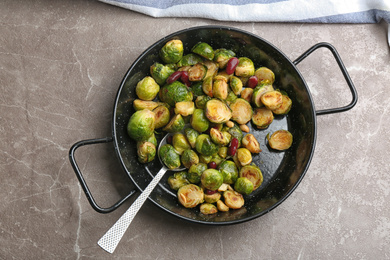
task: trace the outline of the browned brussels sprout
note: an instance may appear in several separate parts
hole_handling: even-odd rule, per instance
[[[184,50],[183,49],[183,45],[182,41],[177,39],[173,39],[173,40],[168,41],[162,48],[159,53],[160,58],[166,63],[176,63],[180,61],[182,59]]]
[[[246,165],[240,169],[239,175],[240,177],[244,177],[251,181],[253,184],[254,190],[256,190],[262,184],[263,180],[263,176],[261,171],[260,168],[254,165]]]
[[[283,102],[282,95],[279,91],[273,90],[275,91],[270,91],[263,94],[260,99],[264,106],[271,110],[275,110],[279,108],[282,104]]]
[[[136,111],[130,118],[127,127],[127,131],[129,136],[136,141],[143,141],[149,138],[154,132],[155,116],[153,112],[147,109],[143,109],[145,110]]]
[[[209,98],[213,97],[213,77],[207,77],[203,80],[202,85],[202,89],[205,95],[206,94]]]
[[[216,99],[211,99],[206,103],[205,114],[209,121],[213,123],[224,123],[228,121],[231,117],[232,113],[230,109],[225,103],[220,100]]]
[[[199,162],[199,158],[196,152],[190,149],[188,149],[184,151],[181,156],[181,161],[184,166],[188,169],[193,165],[198,164]]]
[[[241,57],[237,60],[239,60],[239,62],[235,70],[235,75],[241,77],[249,77],[253,75],[254,75],[255,70],[253,61],[250,59],[246,57]]]
[[[181,163],[180,160],[180,156],[172,145],[168,144],[164,144],[164,145],[160,147],[159,154],[159,156],[162,161],[167,168],[171,169],[175,169],[179,167],[180,167]]]
[[[199,164],[192,165],[189,169],[187,175],[188,180],[192,183],[196,184],[200,183],[201,179],[201,176],[204,171],[208,169],[207,164],[203,163],[197,163]]]
[[[254,125],[256,125],[258,129],[264,129],[266,128],[273,122],[274,116],[271,110],[270,110],[266,108],[256,108],[252,117],[252,121]]]
[[[184,207],[189,208],[193,208],[200,204],[204,201],[204,193],[202,189],[198,186],[193,184],[187,184],[189,185],[185,185],[180,188],[179,189],[177,195],[179,201]]]
[[[195,147],[196,140],[199,135],[199,133],[195,130],[192,128],[189,127],[185,128],[184,132],[186,137],[192,148],[196,148]]]
[[[234,162],[233,162],[229,160],[225,160],[220,164],[218,168],[221,173],[222,173],[224,181],[223,182],[228,184],[232,184],[237,180],[238,176],[238,170]]]
[[[153,111],[155,115],[155,129],[157,129],[163,127],[167,125],[170,119],[170,113],[169,109],[165,106],[163,105],[159,105],[161,106],[156,107]]]
[[[251,102],[253,95],[254,89],[250,88],[246,88],[242,90],[241,93],[241,98],[245,99],[246,101]]]
[[[264,93],[275,90],[271,84],[261,84],[254,89],[252,97],[252,102],[256,107],[260,107],[264,105],[262,103],[261,101],[261,97]]]
[[[203,132],[207,130],[209,127],[209,122],[204,112],[204,110],[200,109],[195,109],[190,121],[190,123],[193,129],[199,132]]]
[[[207,67],[207,72],[205,76],[205,78],[209,77],[213,77],[217,74],[219,66],[218,64],[212,61],[207,60],[202,63]]]
[[[165,131],[171,133],[179,132],[184,129],[185,123],[183,118],[180,114],[176,114],[176,115],[172,117],[172,118],[169,122],[163,129],[163,131]]]
[[[158,102],[150,101],[146,101],[139,99],[135,99],[133,102],[133,106],[136,111],[146,109],[152,110],[156,108],[159,104]]]
[[[178,102],[175,104],[175,108],[174,110],[176,114],[180,114],[183,116],[187,116],[192,115],[195,109],[195,105],[194,102],[190,101],[180,101],[182,102]]]
[[[225,68],[229,59],[236,56],[236,55],[233,51],[225,49],[226,48],[222,48],[214,51],[214,61],[218,63],[219,64],[219,68],[221,69]]]
[[[183,133],[177,132],[173,135],[172,141],[172,145],[181,156],[183,152],[188,149],[191,149],[191,147],[187,139]]]
[[[259,153],[262,151],[260,147],[260,145],[256,138],[255,138],[253,134],[247,134],[243,137],[242,141],[242,145],[252,153]]]
[[[215,128],[211,128],[210,131],[210,135],[211,139],[214,143],[218,145],[225,146],[229,144],[231,137],[231,135],[226,131],[222,132]]]
[[[219,148],[218,147],[217,145],[212,142],[210,136],[206,134],[202,134],[197,137],[197,138],[195,147],[197,152],[203,155],[210,156],[211,156],[217,153]]]
[[[204,79],[206,75],[207,71],[207,67],[201,63],[196,63],[198,64],[193,65],[188,71],[189,80],[192,81],[200,81]]]
[[[218,211],[217,207],[213,204],[209,203],[205,203],[201,204],[199,209],[202,214],[209,215],[217,213]]]
[[[230,78],[229,85],[232,91],[235,95],[240,95],[243,88],[243,84],[240,78],[236,77],[237,76],[233,76]]]
[[[249,102],[248,103],[245,99],[239,98],[229,105],[232,111],[232,120],[236,121],[239,125],[248,123],[251,119],[253,114],[253,111],[251,106]]]
[[[214,192],[214,191],[210,193],[207,192],[210,190],[206,190],[204,197],[205,202],[210,203],[216,203],[219,199],[220,201],[221,195],[222,194],[218,192]]]
[[[237,151],[237,158],[240,163],[241,166],[249,165],[252,161],[252,155],[250,151],[248,149],[244,148],[239,148]]]
[[[270,137],[267,134],[268,142],[269,144],[272,149],[281,150],[286,150],[290,148],[292,144],[293,140],[293,136],[292,135],[289,131],[285,130],[278,130],[274,132]]]
[[[137,149],[138,161],[141,163],[147,163],[153,161],[155,157],[156,153],[156,147],[153,143],[146,141],[139,141],[141,142],[137,142]]]
[[[282,105],[278,108],[274,110],[272,110],[273,113],[277,115],[284,115],[288,113],[291,109],[292,105],[292,101],[287,95],[283,94],[282,97]]]
[[[244,200],[243,196],[239,193],[235,191],[227,190],[228,191],[224,191],[223,195],[224,201],[226,205],[227,206],[232,209],[240,209],[244,204]]]
[[[216,190],[222,185],[223,181],[223,177],[220,171],[211,168],[206,170],[202,173],[201,180],[202,186],[209,190]]]
[[[273,72],[268,68],[264,67],[260,67],[260,68],[256,70],[254,75],[259,79],[257,80],[261,83],[264,83],[273,84],[274,80],[275,80],[275,76]]]
[[[203,61],[202,57],[196,54],[191,53],[189,54],[183,56],[183,57],[177,64],[178,67],[189,67],[194,65],[198,63],[202,63]],[[185,69],[188,70],[188,69],[189,68]]]
[[[234,190],[238,192],[239,193],[243,194],[248,195],[253,192],[254,187],[253,183],[248,179],[244,177],[239,177],[241,178],[238,178],[234,185]]]
[[[212,47],[207,43],[203,42],[199,42],[193,47],[191,51],[203,57],[208,60],[213,60],[214,56],[214,51]]]
[[[175,69],[170,66],[161,64],[162,63],[155,62],[150,68],[150,73],[154,80],[160,85],[164,85],[166,81],[171,74],[175,72]]]
[[[217,209],[222,212],[226,212],[229,211],[229,207],[227,206],[226,205],[222,200],[218,200],[220,201],[217,201]]]
[[[213,80],[213,84],[212,93],[215,98],[218,98],[224,100],[227,98],[228,94],[228,84],[226,78],[221,76],[215,76]]]
[[[166,103],[172,107],[174,107],[176,102],[187,101],[192,101],[193,97],[193,95],[189,88],[188,88],[182,83],[178,81],[172,82],[174,83],[164,85],[160,90],[159,94],[160,100]]]
[[[152,77],[148,76],[146,76],[136,84],[136,94],[140,100],[150,101],[153,100],[157,95],[159,93],[160,87]]]
[[[172,175],[168,177],[168,183],[171,189],[176,190],[176,191],[183,186],[190,184],[190,183],[187,179],[185,170],[181,172],[177,172]]]

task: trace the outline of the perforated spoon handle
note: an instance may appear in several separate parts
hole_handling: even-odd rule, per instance
[[[114,252],[121,239],[126,231],[139,210],[155,187],[159,182],[165,173],[169,169],[164,166],[157,174],[142,193],[133,203],[131,206],[118,220],[101,238],[98,242],[98,245],[105,250],[110,253]]]

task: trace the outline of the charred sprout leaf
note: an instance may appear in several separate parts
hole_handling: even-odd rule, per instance
[[[273,72],[268,68],[264,67],[260,67],[260,68],[256,70],[254,75],[257,77],[260,83],[264,83],[273,84],[274,80],[275,80],[275,76]]]
[[[227,63],[229,59],[237,55],[233,52],[233,51],[225,49],[226,48],[223,48],[215,50],[214,55],[214,61],[218,63],[219,64],[219,68],[223,69],[224,68],[225,68]]]
[[[183,130],[185,125],[184,119],[183,118],[180,114],[176,114],[176,115],[172,117],[172,118],[169,122],[163,129],[163,131],[165,131],[171,133],[179,132]]]
[[[206,134],[202,134],[197,137],[197,138],[195,147],[197,152],[201,154],[201,155],[210,156],[211,156],[218,152],[218,146],[212,142],[210,136]]]
[[[277,115],[284,115],[288,113],[291,109],[292,105],[292,101],[287,95],[283,94],[282,97],[282,105],[278,108],[274,110],[272,110],[273,113]]]
[[[174,134],[172,140],[172,145],[181,156],[183,152],[188,149],[191,149],[191,147],[187,139],[184,134],[178,132]]]
[[[204,203],[200,205],[200,211],[202,214],[209,215],[217,213],[218,211],[217,207],[213,204],[209,203]]]
[[[248,149],[244,148],[239,148],[237,151],[237,158],[241,165],[242,166],[249,165],[252,161],[252,155],[250,151]]]
[[[175,69],[170,66],[164,65],[160,63],[156,62],[150,68],[150,73],[154,80],[160,85],[164,85],[167,79],[171,74],[175,72]]]
[[[178,81],[163,86],[160,90],[159,96],[161,101],[162,101],[168,104],[173,107],[175,106],[175,103],[183,101],[192,101],[193,97],[193,95],[191,91],[182,83]]]
[[[209,121],[213,123],[224,123],[228,121],[231,117],[232,113],[230,109],[225,103],[220,100],[216,99],[211,99],[206,103],[205,114]]]
[[[243,196],[239,193],[235,191],[227,190],[228,191],[224,191],[223,195],[224,201],[226,205],[227,206],[232,209],[240,209],[244,204],[244,200]]]
[[[194,102],[190,101],[180,101],[175,104],[175,108],[174,110],[176,114],[180,114],[183,116],[187,116],[192,115],[195,109],[195,105]]]
[[[239,177],[241,178],[238,178],[234,185],[234,190],[238,192],[239,193],[243,194],[248,195],[253,192],[254,187],[253,183],[248,179],[244,177]]]
[[[233,76],[230,78],[229,85],[232,91],[235,95],[240,95],[241,92],[243,88],[243,84],[240,78],[236,77],[237,76]]]
[[[252,117],[252,121],[254,125],[256,125],[258,129],[264,129],[266,128],[273,122],[274,116],[271,110],[270,110],[266,108],[256,108]]]
[[[181,161],[184,166],[188,169],[193,165],[198,164],[199,162],[199,157],[196,152],[190,149],[188,149],[184,151],[181,156]]]
[[[170,169],[175,169],[179,167],[180,167],[181,163],[180,160],[180,156],[172,145],[168,144],[164,144],[164,145],[160,147],[159,154],[160,158],[166,167]]]
[[[236,121],[240,125],[248,123],[251,119],[253,114],[253,111],[251,106],[249,102],[248,103],[245,99],[239,98],[229,105],[232,111],[232,120]]]
[[[184,56],[183,57],[177,64],[178,67],[191,66],[195,65],[195,64],[203,62],[203,59],[198,55],[191,53]]]
[[[196,140],[199,135],[199,133],[195,130],[193,128],[187,127],[189,128],[185,128],[184,132],[186,137],[192,148],[196,148],[195,147]]]
[[[207,164],[203,163],[199,163],[194,165],[193,165],[189,168],[187,176],[188,180],[192,183],[196,184],[200,183],[202,173],[206,170],[208,169]]]
[[[133,106],[136,111],[146,109],[152,110],[156,108],[159,104],[158,102],[150,101],[146,101],[139,99],[135,99],[133,102]]]
[[[152,142],[144,141],[139,141],[141,142],[137,142],[137,151],[138,159],[140,163],[147,163],[153,161],[155,157],[156,153],[156,147]]]
[[[275,91],[270,91],[263,94],[260,99],[264,106],[271,110],[275,110],[279,108],[282,105],[283,101],[282,95],[279,91],[273,90]]]
[[[177,195],[179,201],[184,207],[189,208],[193,208],[200,204],[204,201],[204,193],[202,189],[198,186],[193,184],[187,184],[189,185],[185,185],[180,188],[179,189]]]
[[[222,185],[223,181],[223,177],[220,171],[219,171],[215,169],[208,169],[204,171],[201,176],[201,180],[202,186],[209,190],[216,190]]]
[[[155,129],[157,129],[163,127],[167,125],[170,119],[170,113],[169,109],[165,106],[163,105],[159,105],[161,106],[156,107],[153,111],[155,115]]]
[[[246,57],[240,57],[239,60],[239,62],[235,70],[235,75],[241,77],[249,77],[253,75],[254,75],[255,70],[253,61],[250,59]]]
[[[166,63],[176,63],[180,61],[182,59],[183,55],[183,44],[181,40],[175,39],[167,42],[162,48],[159,53],[161,59]]]
[[[139,99],[149,101],[153,100],[157,95],[159,93],[160,87],[152,77],[148,76],[147,76],[137,83],[136,88],[136,95],[137,95]]]
[[[218,170],[222,173],[224,181],[223,182],[228,184],[232,184],[237,180],[238,176],[238,171],[237,167],[235,163],[229,160],[225,160],[220,164]]]
[[[242,145],[252,153],[259,153],[263,150],[260,149],[260,145],[256,138],[255,138],[253,134],[248,134],[244,136],[242,140]]]
[[[199,42],[193,47],[191,51],[207,59],[208,60],[213,60],[214,56],[214,51],[212,47],[207,43],[203,42]]]
[[[279,131],[275,131],[268,139],[268,142],[270,146],[272,149],[281,150],[286,150],[290,148],[292,144],[293,140],[293,136],[292,135],[289,131],[285,130],[277,130]]]
[[[252,102],[256,107],[260,107],[264,105],[263,104],[261,101],[261,96],[267,92],[275,90],[271,84],[261,84],[254,89],[252,97]]]
[[[213,81],[212,93],[215,98],[218,98],[224,100],[227,98],[228,94],[228,84],[226,78],[221,76],[216,76]]]
[[[263,180],[263,176],[261,171],[260,168],[254,165],[246,165],[240,169],[239,175],[240,177],[244,177],[251,181],[253,184],[254,190],[256,190],[262,184]]]
[[[168,183],[171,189],[176,190],[176,191],[183,186],[190,184],[190,183],[187,179],[186,172],[184,171],[180,172],[177,172],[172,175],[168,177]]]
[[[200,81],[204,79],[206,75],[207,71],[207,67],[201,63],[198,63],[194,65],[188,70],[188,76],[190,81]]]
[[[154,132],[155,116],[153,112],[147,109],[143,109],[145,110],[136,111],[130,118],[127,126],[127,130],[128,134],[133,140],[138,141],[143,141],[148,139]]]

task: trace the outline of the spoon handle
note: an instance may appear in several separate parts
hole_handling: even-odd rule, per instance
[[[151,193],[155,187],[159,182],[165,173],[168,169],[164,166],[157,174],[142,193],[133,203],[131,206],[118,220],[101,238],[98,242],[98,245],[109,253],[113,253],[120,241],[122,237],[134,218],[137,213]]]

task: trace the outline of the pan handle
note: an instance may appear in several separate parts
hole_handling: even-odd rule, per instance
[[[111,207],[105,208],[100,207],[95,201],[78,166],[75,159],[75,151],[80,147],[86,145],[90,145],[95,144],[112,142],[114,138],[110,137],[105,138],[91,139],[79,141],[72,146],[69,152],[69,156],[70,162],[79,181],[89,202],[93,209],[100,213],[107,213],[111,212],[115,210],[136,192],[136,190],[132,190],[129,194],[122,198],[113,205]]]
[[[348,110],[352,108],[356,105],[358,99],[358,95],[355,87],[337,51],[331,44],[326,42],[322,42],[315,45],[310,48],[295,60],[293,62],[294,65],[297,65],[314,51],[319,48],[324,47],[330,50],[338,64],[341,71],[349,87],[352,94],[352,99],[351,103],[343,107],[327,109],[316,111],[316,115],[321,115],[335,113],[343,112]]]

